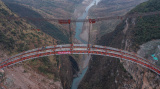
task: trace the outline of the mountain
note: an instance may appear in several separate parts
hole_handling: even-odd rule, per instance
[[[34,8],[40,11],[44,11],[43,12],[53,16],[53,17],[58,18],[67,18],[65,19],[71,18],[72,14],[73,13],[75,8],[77,4],[81,3],[83,0],[4,0],[2,1],[7,2],[14,3],[26,6],[32,8]]]
[[[111,0],[102,0],[97,4],[99,5],[95,5],[92,9],[91,7],[90,14],[90,16],[93,18],[102,17],[106,17],[119,16],[124,15],[129,11],[135,7],[139,4],[145,1],[148,1],[146,0],[113,0],[115,1]],[[93,26],[97,29],[99,29],[99,37],[100,37],[106,33],[108,33],[114,30],[116,27],[121,21],[122,20],[115,19],[113,20],[103,21],[99,21],[96,26]]]
[[[9,2],[9,0],[5,0],[4,3],[0,0],[0,16],[5,18],[0,19],[0,43],[1,47],[0,45],[1,52],[0,50],[1,59],[0,61],[18,53],[28,50],[45,46],[54,45],[62,43],[68,43],[68,33],[65,28],[58,24],[46,21],[35,21],[37,20],[19,18],[19,17],[23,17],[38,18],[42,19],[48,16],[53,17],[52,15],[46,14],[46,12],[42,10],[36,9],[20,3],[16,2],[13,1],[13,2]],[[73,77],[79,70],[78,66],[75,60],[80,60],[72,55],[66,55],[61,57],[57,56],[51,56],[47,57],[39,58],[19,64],[15,65],[14,67],[5,69],[5,76],[6,80],[2,83],[8,88],[25,88],[23,89],[29,88],[33,88],[37,89],[39,88],[48,89],[53,88],[60,89],[65,88],[69,89],[72,83]],[[69,2],[73,1],[78,4],[81,0],[67,0],[67,2]],[[42,0],[38,0],[41,2],[37,2],[37,0],[32,0],[38,3],[43,3]],[[8,19],[8,17],[15,18],[15,17],[20,19]],[[24,0],[27,2],[29,1]],[[60,1],[55,1],[58,2]],[[27,4],[29,3],[24,3]],[[68,4],[70,3],[65,3]]]
[[[137,18],[136,23],[136,25],[130,29],[134,29],[132,34],[133,34],[134,37],[131,38],[134,40],[135,44],[136,46],[136,44],[140,45],[146,42],[150,41],[154,39],[160,39],[160,26],[159,28],[160,19],[159,15],[154,15],[150,16],[146,16],[141,18]],[[145,2],[139,5],[128,13],[129,15],[131,14],[140,13],[144,13],[151,12],[160,11],[160,1],[156,0],[150,0],[147,2]]]
[[[31,17],[35,18],[40,18],[57,19],[71,19],[73,18],[73,14],[75,9],[78,5],[82,3],[83,0],[3,0],[4,3],[15,13],[22,17],[29,16],[31,19]],[[31,23],[36,25],[37,27],[37,28],[41,29],[46,33],[47,33],[57,39],[59,39],[58,43],[68,43],[69,30],[68,25],[62,25],[56,22],[52,21],[34,21],[29,20]],[[31,14],[26,14],[28,13],[33,13]],[[73,25],[72,26],[74,29]]]
[[[90,62],[88,70],[84,78],[79,86],[79,89],[131,89],[159,89],[160,78],[158,75],[151,71],[134,63],[128,62],[127,61],[114,58],[98,56],[92,56],[93,59]],[[159,25],[160,25],[159,21],[160,21],[159,15],[154,15],[150,16],[128,18],[124,19],[116,28],[113,32],[105,34],[101,38],[98,42],[99,45],[102,45],[109,46],[125,50],[132,52],[136,52],[141,56],[146,58],[150,61],[155,62],[150,56],[154,51],[158,47],[154,47],[155,43],[155,40],[158,41],[160,40],[156,40],[156,39],[160,39],[160,30]],[[140,4],[133,9],[129,12],[128,11],[127,15],[130,15],[134,13],[145,13],[149,12],[160,11],[160,1],[158,0],[150,0],[148,1]],[[153,52],[148,53],[144,55],[145,51],[151,51],[148,49],[150,48],[154,48]],[[141,50],[139,49],[144,50],[144,49],[146,50],[142,52],[138,52]],[[144,46],[144,44],[149,44],[150,42],[150,45]],[[156,46],[160,43],[156,42]],[[143,47],[148,47],[146,48]]]
[[[49,22],[44,20],[40,21],[38,20],[34,20],[34,18],[36,18],[44,19],[44,17],[42,15],[35,11],[22,5],[16,3],[10,2],[5,1],[5,3],[10,10],[15,13],[21,17],[26,17],[33,18],[33,19],[26,20],[32,24],[34,24],[37,28],[53,37],[58,40],[59,43],[67,43],[69,39],[66,32],[62,31],[65,29],[59,30],[61,29],[57,28],[59,26],[56,26],[53,24]]]
[[[0,0],[0,18],[1,16],[0,23],[0,61],[16,54],[27,50],[36,48],[44,46],[52,45],[56,44],[57,40],[54,38],[46,34],[40,30],[41,31],[36,30],[40,28],[36,28],[33,24],[28,24],[30,23],[23,19],[7,19],[4,17],[20,17],[14,13],[9,9],[8,9],[4,3]],[[7,88],[13,88],[11,89],[21,88],[25,88],[29,86],[32,88],[38,88],[37,84],[43,88],[48,88],[55,87],[60,89],[61,87],[60,78],[59,80],[58,72],[59,74],[58,64],[55,56],[51,56],[49,57],[39,58],[35,60],[28,61],[17,65],[10,69],[10,68],[5,69],[5,77],[6,81],[3,82]],[[47,84],[44,84],[44,80],[45,82]],[[42,77],[40,78],[36,78],[38,77]],[[35,76],[37,77],[33,77],[34,76]],[[52,70],[51,68],[52,66]]]

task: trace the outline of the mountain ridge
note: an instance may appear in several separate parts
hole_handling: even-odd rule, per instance
[[[134,63],[129,62],[124,60],[113,58],[105,57],[93,56],[93,58],[91,62],[90,60],[89,68],[87,72],[78,89],[119,89],[123,88],[128,89],[143,89],[147,88],[154,89],[158,89],[160,88],[159,84],[160,80],[160,78],[157,74]],[[100,45],[109,46],[113,47],[118,48],[132,52],[137,52],[142,44],[152,40],[155,39],[160,39],[159,34],[160,28],[147,28],[146,25],[151,26],[159,26],[160,24],[158,23],[152,23],[155,21],[159,21],[159,17],[156,15],[152,16],[147,16],[143,17],[133,18],[124,19],[116,28],[113,32],[105,34],[101,38],[97,43]],[[142,8],[140,9],[144,12],[153,11],[159,11],[160,1],[158,0],[150,0],[148,1],[143,3],[139,5],[133,9],[129,12],[126,14],[136,13],[136,10],[140,10],[138,8]],[[136,38],[138,37],[142,37],[145,35],[148,39],[147,41],[146,38]],[[128,22],[128,28],[124,34],[124,31],[127,25]],[[117,68],[117,65],[121,65],[122,64],[121,68]],[[146,9],[145,6],[148,6],[146,11],[143,11],[144,10]],[[142,41],[137,41],[137,39],[141,40]],[[152,35],[150,34],[156,34],[154,35],[150,36]],[[142,32],[142,34],[140,33],[138,32]],[[150,35],[146,35],[146,33],[148,34]],[[149,33],[146,32],[149,31]]]
[[[45,46],[51,45],[55,45],[57,44],[57,40],[41,31],[35,30],[39,28],[37,28],[33,25],[29,24],[25,19],[21,19],[15,20],[11,19],[1,18],[0,21],[0,61],[18,53],[32,49]],[[25,88],[29,86],[31,87],[29,88],[40,88],[36,86],[33,86],[37,84],[37,83],[43,88],[47,87],[48,88],[55,87],[61,89],[62,86],[61,85],[60,80],[58,74],[59,73],[58,70],[59,70],[57,66],[58,66],[57,61],[55,56],[52,56],[48,57],[42,58],[38,58],[39,60],[35,59],[37,60],[26,61],[25,63],[21,63],[16,65],[12,68],[11,69],[9,68],[5,69],[5,78],[8,80],[12,80],[10,81],[4,81],[3,84],[8,88]],[[7,8],[7,6],[0,0],[0,17],[20,17],[17,15]],[[34,76],[34,75],[43,77],[43,79],[41,79],[31,78],[30,77]],[[29,76],[30,79],[25,79],[27,78],[23,75],[25,74],[28,78]],[[26,80],[26,84],[22,84],[24,80]],[[43,81],[46,81],[46,85],[43,84]],[[32,82],[32,84],[29,84],[29,82]],[[14,77],[10,75],[15,75]],[[49,68],[52,67],[52,69]],[[34,81],[37,80],[37,82]]]

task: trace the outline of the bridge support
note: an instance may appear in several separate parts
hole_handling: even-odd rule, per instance
[[[68,19],[69,29],[70,35],[70,39],[69,37],[70,40],[71,48],[70,49],[72,55],[73,49],[73,43],[72,36],[71,25],[71,21],[72,20]]]
[[[69,24],[69,30],[70,38],[69,38],[71,45],[73,42],[72,41],[72,37],[71,24],[71,20],[69,19],[67,20],[59,20],[58,22],[61,24]]]
[[[59,23],[62,24],[69,24],[69,38],[71,46],[71,48],[70,49],[72,55],[73,48],[73,44],[72,35],[71,24],[71,20],[69,19],[67,20],[59,20]]]
[[[89,19],[89,26],[88,39],[88,54],[89,56],[90,48],[90,36],[91,24],[96,22],[95,19]]]

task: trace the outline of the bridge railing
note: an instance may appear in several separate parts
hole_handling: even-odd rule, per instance
[[[117,49],[110,47],[94,45],[92,46],[93,45],[88,46],[87,44],[76,44],[70,45],[72,44],[69,44],[65,45],[47,46],[44,48],[39,48],[31,50],[18,54],[18,56],[14,56],[9,58],[13,58],[6,61],[2,62],[1,61],[0,68],[6,68],[7,66],[11,66],[24,61],[37,58],[40,57],[48,56],[53,55],[70,54],[89,54],[100,55],[113,57],[122,59],[136,63],[140,65],[142,65],[150,69],[155,71],[160,74],[160,68],[159,68],[152,63],[149,62],[143,59],[138,57],[138,56],[134,54],[123,50]],[[71,47],[73,48],[72,50],[70,49]],[[87,48],[90,47],[89,49]]]

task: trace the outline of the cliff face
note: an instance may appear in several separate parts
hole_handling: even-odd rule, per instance
[[[92,56],[93,60],[90,61],[89,68],[86,74],[79,87],[79,89],[123,89],[121,88],[130,89],[159,89],[160,87],[160,78],[158,75],[151,71],[134,63],[118,59],[105,57],[97,56]],[[147,16],[140,18],[127,18],[122,21],[116,28],[113,32],[106,34],[103,36],[101,38],[98,42],[99,45],[102,45],[109,46],[125,50],[132,52],[136,52],[140,49],[143,50],[141,49],[148,46],[141,45],[143,44],[154,39],[160,39],[159,34],[160,28],[158,27],[155,28],[155,26],[159,26],[158,20],[159,21],[160,21],[159,16],[155,15],[153,16]],[[143,13],[155,11],[159,11],[160,1],[158,0],[150,0],[146,2],[139,5],[134,9],[129,12],[128,15],[132,13]],[[151,55],[146,52],[144,56],[141,54],[144,50],[140,52],[137,53],[140,55],[148,59]],[[150,48],[157,48],[153,46],[155,45],[155,44],[150,46]],[[146,44],[151,44],[154,42],[150,42]],[[156,45],[157,47],[158,43],[156,40]],[[148,49],[147,47],[146,50]]]
[[[60,58],[59,57],[60,61],[59,59],[60,62],[60,66],[59,64],[60,68],[60,77],[62,85],[64,89],[70,89],[72,84],[73,76],[76,75],[79,70],[78,64],[77,63],[73,57],[71,56],[65,55],[59,56]]]
[[[90,61],[89,67],[87,72],[84,78],[80,84],[79,87],[79,89],[112,89],[125,88],[130,89],[134,87],[133,84],[135,84],[133,79],[132,77],[126,70],[120,62],[119,59],[107,57],[99,56],[92,56],[93,60]],[[100,39],[98,43],[101,45],[104,45],[119,48],[121,48],[122,45],[121,44],[123,37],[124,33],[123,35],[122,29],[116,29],[115,31],[106,35],[102,36],[101,41]],[[121,25],[125,23],[120,24]]]
[[[160,24],[159,23],[160,19],[158,15],[151,15],[153,16],[148,16],[136,18],[132,18],[128,19],[128,29],[126,35],[124,39],[124,49],[133,52],[135,52],[141,56],[147,59],[159,67],[158,62],[153,61],[153,57],[152,59],[151,56],[154,52],[158,46],[159,42],[157,41],[159,40],[155,41],[156,39],[160,39],[160,28],[156,26],[159,26]],[[127,62],[123,62],[126,69],[133,77],[137,84],[139,84],[139,88],[145,89],[146,88],[158,89],[160,88],[159,84],[160,82],[160,78],[158,75],[147,69],[139,66],[136,64],[131,63]],[[143,3],[139,5],[128,13],[128,14],[137,13],[145,13],[149,12],[160,11],[160,1],[158,0],[150,0],[148,1]]]

